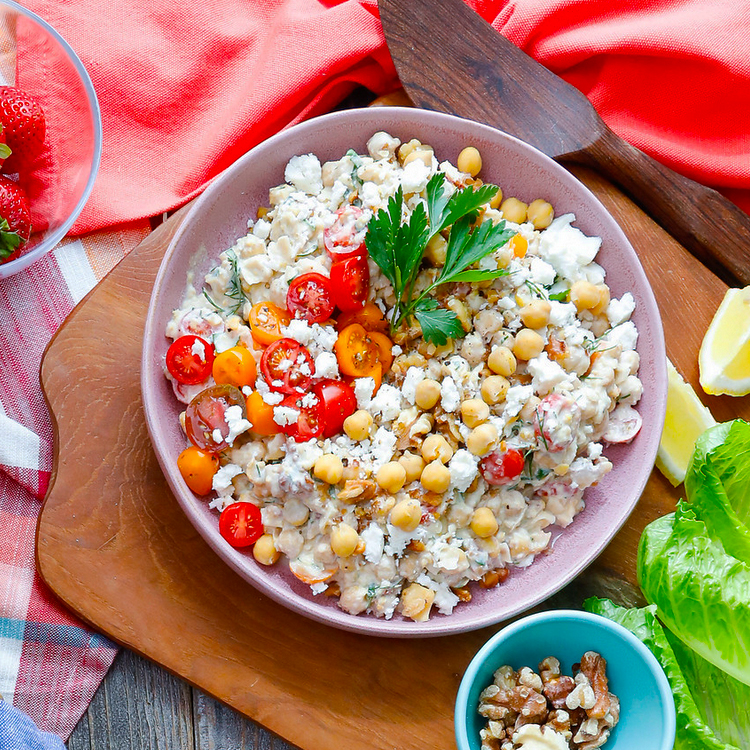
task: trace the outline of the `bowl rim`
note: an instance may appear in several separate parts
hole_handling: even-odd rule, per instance
[[[42,242],[31,251],[8,263],[0,265],[0,279],[6,278],[23,270],[56,247],[66,234],[80,214],[89,198],[93,188],[101,161],[103,132],[100,107],[92,81],[83,63],[70,45],[55,28],[35,13],[12,0],[1,0],[0,5],[7,5],[29,18],[45,29],[62,47],[80,76],[90,105],[94,128],[94,155],[86,185],[75,207],[62,224],[46,236]]]
[[[458,750],[470,750],[471,746],[468,731],[469,693],[474,685],[480,669],[491,655],[498,644],[507,640],[530,625],[545,624],[549,625],[560,622],[585,622],[609,631],[626,643],[641,657],[654,677],[660,697],[664,722],[664,732],[661,739],[660,750],[671,750],[675,741],[676,729],[676,710],[672,689],[663,668],[649,648],[628,629],[616,622],[600,615],[579,610],[562,609],[546,611],[523,617],[506,626],[489,638],[476,653],[464,672],[457,693],[454,712],[455,737]]]
[[[217,524],[209,529],[191,505],[188,497],[190,493],[174,466],[168,464],[165,452],[158,449],[158,419],[156,415],[156,398],[151,389],[149,356],[157,336],[163,336],[163,320],[155,327],[156,300],[168,279],[167,270],[178,247],[195,219],[214,194],[221,191],[224,180],[242,170],[258,149],[272,149],[290,133],[316,129],[331,120],[347,118],[374,118],[390,112],[409,112],[414,116],[433,118],[436,125],[471,127],[513,142],[520,150],[541,155],[548,168],[564,182],[569,180],[597,206],[603,221],[632,252],[638,271],[642,276],[649,296],[643,303],[652,304],[658,315],[653,321],[654,347],[662,362],[651,363],[659,375],[654,388],[662,389],[653,427],[654,433],[661,434],[666,408],[666,357],[662,324],[654,296],[640,260],[621,227],[595,194],[566,169],[526,142],[486,124],[434,111],[400,107],[378,107],[337,111],[309,119],[270,137],[248,151],[213,180],[190,208],[171,240],[159,268],[149,304],[144,332],[141,367],[141,392],[148,432],[158,461],[173,494],[195,528],[218,556],[245,581],[283,606],[323,624],[352,632],[383,637],[437,637],[480,629],[514,617],[528,610],[561,589],[588,567],[611,541],[634,510],[650,475],[650,471],[643,471],[640,481],[631,485],[636,493],[631,508],[606,537],[597,542],[595,551],[588,551],[566,569],[565,574],[555,579],[554,586],[530,602],[521,601],[498,616],[479,615],[460,624],[452,621],[450,616],[430,619],[427,623],[388,621],[369,615],[354,615],[341,611],[323,610],[313,597],[289,597],[275,586],[265,581],[261,574],[255,575],[237,558],[235,550],[221,540]],[[651,465],[658,449],[658,439],[652,439]]]

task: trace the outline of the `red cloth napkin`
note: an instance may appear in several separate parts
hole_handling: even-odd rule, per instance
[[[375,0],[205,0],[201,3],[177,3],[172,0],[25,0],[26,4],[57,28],[79,54],[94,81],[102,109],[104,136],[102,165],[92,197],[75,228],[76,233],[105,229],[159,213],[184,203],[246,150],[286,125],[326,111],[359,83],[380,94],[398,85],[380,28]],[[650,0],[628,4],[607,0],[471,0],[474,6],[514,42],[582,90],[616,132],[660,160],[702,182],[721,188],[746,208],[750,208],[750,145],[746,123],[750,110],[750,8],[733,0]],[[33,572],[33,529],[51,469],[52,429],[37,382],[41,350],[62,320],[107,264],[86,237],[82,247],[69,246],[21,274],[0,282],[0,513],[4,542],[0,543],[0,689],[45,729],[67,737],[112,659],[112,644],[89,634],[49,600]],[[143,224],[117,239],[142,237]],[[19,66],[34,64],[19,50]]]

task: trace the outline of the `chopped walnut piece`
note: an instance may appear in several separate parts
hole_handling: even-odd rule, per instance
[[[596,697],[593,689],[585,675],[579,672],[576,676],[575,681],[575,686],[565,700],[565,706],[570,709],[582,708],[587,711],[593,707],[596,701]]]
[[[538,664],[539,673],[543,683],[545,684],[553,679],[561,677],[561,668],[559,660],[554,657],[548,657]]]
[[[494,685],[502,689],[510,689],[518,685],[517,674],[510,665],[505,665],[496,670],[493,676]]]
[[[606,662],[600,654],[592,651],[588,651],[581,657],[581,671],[587,678],[593,690],[595,697],[595,702],[588,712],[591,717],[598,719],[604,718],[609,709],[610,705],[608,686],[608,681],[606,675]],[[582,706],[587,709],[590,707]]]
[[[560,677],[552,679],[544,683],[543,692],[554,708],[567,708],[566,700],[568,696],[573,690],[575,686],[574,680],[569,676],[560,676]]]
[[[337,496],[339,500],[346,502],[354,503],[372,499],[376,492],[377,487],[375,481],[369,480],[353,479],[355,480],[346,480],[343,489],[339,492]]]
[[[543,686],[542,679],[528,667],[522,667],[518,673],[518,683],[521,685],[527,686],[541,693]]]
[[[570,715],[566,710],[556,709],[549,713],[545,726],[549,727],[553,729],[564,736],[566,740],[570,740],[572,736]]]

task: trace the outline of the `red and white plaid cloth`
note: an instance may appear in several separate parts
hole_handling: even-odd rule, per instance
[[[50,419],[39,388],[38,373],[42,349],[76,303],[120,259],[149,232],[146,218],[181,205],[249,148],[290,123],[327,111],[359,83],[380,94],[392,90],[397,82],[379,24],[375,0],[206,0],[200,3],[176,3],[172,0],[21,0],[58,29],[78,53],[92,77],[101,104],[104,129],[104,156],[94,193],[74,229],[79,239],[67,239],[47,258],[0,285],[0,692],[47,730],[67,738],[114,657],[116,647],[66,614],[39,582],[34,570],[34,527],[50,475],[53,446]],[[721,188],[747,208],[750,183],[750,9],[732,0],[652,0],[642,3],[622,3],[618,0],[470,0],[472,5],[514,42],[585,92],[615,131],[656,157],[696,179]]]

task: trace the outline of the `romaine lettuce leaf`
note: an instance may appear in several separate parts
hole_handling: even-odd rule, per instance
[[[750,566],[726,553],[720,542],[709,534],[705,523],[697,518],[694,510],[684,503],[680,503],[675,513],[660,518],[648,525],[641,536],[638,552],[638,571],[639,583],[647,600],[657,606],[659,617],[680,640],[710,662],[745,684],[750,685]]]
[[[652,605],[642,608],[622,608],[607,600],[593,597],[583,602],[586,610],[606,617],[624,626],[632,632],[652,651],[663,668],[672,688],[677,716],[677,733],[674,750],[738,750],[745,747],[750,733],[750,713],[746,710],[750,702],[750,688],[730,677],[685,646],[659,623],[655,615],[656,607]]]
[[[750,521],[750,424],[741,420],[734,420],[708,429],[697,440],[685,480],[687,497],[698,518],[704,522],[711,536],[720,539],[725,552],[750,565],[750,529],[747,525]]]

